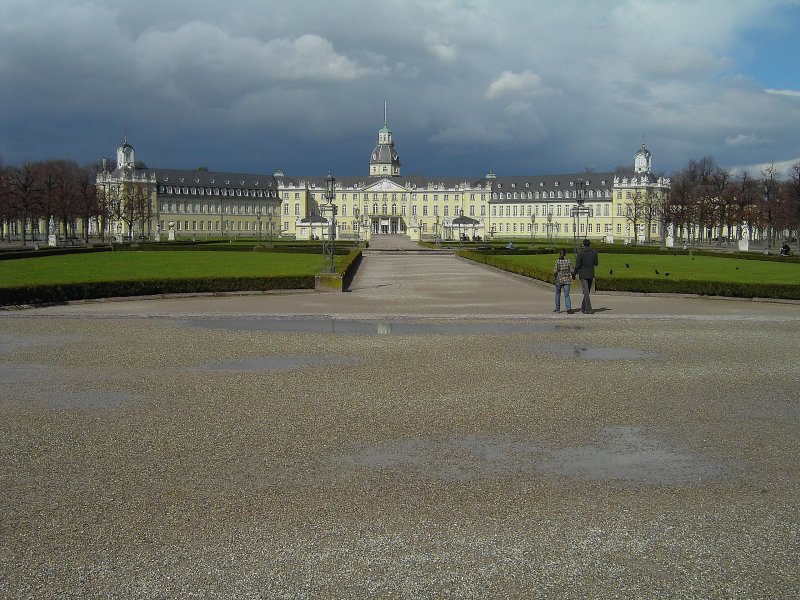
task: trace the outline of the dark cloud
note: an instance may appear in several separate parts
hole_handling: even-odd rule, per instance
[[[477,176],[491,168],[502,174],[574,171],[588,166],[602,171],[630,161],[645,134],[656,168],[671,171],[692,158],[712,153],[720,164],[739,165],[797,160],[800,155],[794,133],[800,129],[800,94],[782,81],[779,89],[738,70],[732,49],[747,27],[776,27],[785,3],[767,1],[754,6],[705,0],[687,4],[647,1],[567,2],[419,0],[401,3],[327,2],[278,3],[252,0],[223,3],[200,1],[97,3],[82,1],[7,0],[0,9],[1,153],[6,163],[60,156],[86,162],[110,155],[125,133],[147,165],[190,168],[201,164],[220,169],[264,172],[282,168],[288,173],[366,173],[367,157],[383,119],[383,101],[389,101],[389,120],[406,173]]]

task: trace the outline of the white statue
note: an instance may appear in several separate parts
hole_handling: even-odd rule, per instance
[[[741,228],[741,238],[749,241],[750,234],[749,229],[749,225],[747,221],[744,221]]]
[[[668,229],[667,236],[671,238],[674,238],[674,224],[672,223],[670,223]]]

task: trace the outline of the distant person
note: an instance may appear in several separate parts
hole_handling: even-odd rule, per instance
[[[571,309],[570,289],[571,285],[571,275],[573,267],[572,263],[566,256],[566,250],[561,249],[553,271],[555,278],[555,309],[553,312],[560,312],[561,298],[561,291],[564,290],[564,297],[566,310],[570,313]]]
[[[781,246],[780,255],[783,256],[789,256],[790,254],[790,248],[789,243],[785,241],[782,247]]]
[[[593,314],[590,299],[590,290],[595,274],[594,267],[599,264],[597,251],[590,247],[590,241],[584,238],[583,246],[577,253],[575,268],[573,272],[573,279],[577,274],[580,279],[582,288],[583,296],[581,307],[581,312],[585,314]]]

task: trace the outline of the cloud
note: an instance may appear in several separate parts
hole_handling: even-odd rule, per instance
[[[781,96],[785,96],[793,98],[800,98],[800,91],[796,90],[786,90],[766,89],[765,91],[769,94]]]
[[[425,37],[425,47],[429,53],[435,57],[440,61],[444,63],[451,63],[455,61],[458,53],[456,47],[448,43],[446,36],[442,36],[440,33],[428,32]]]
[[[766,48],[747,46],[748,32],[788,26],[796,16],[782,0],[723,2],[716,0],[599,0],[595,2],[528,0],[413,0],[403,3],[373,3],[367,11],[359,0],[341,0],[333,5],[316,0],[289,5],[270,0],[240,0],[225,4],[204,0],[141,0],[135,4],[92,0],[6,0],[0,4],[0,148],[6,162],[54,156],[86,161],[111,152],[126,129],[142,160],[153,165],[209,164],[221,168],[252,170],[281,166],[288,172],[315,173],[334,155],[340,172],[360,174],[383,120],[384,99],[406,172],[472,174],[493,166],[498,172],[535,173],[574,171],[591,164],[599,170],[630,163],[644,132],[659,169],[681,168],[688,159],[711,154],[722,165],[780,161],[796,155],[796,133],[800,128],[800,84],[790,71],[774,81],[744,67],[770,61]]]
[[[756,178],[761,176],[761,173],[770,168],[775,168],[781,177],[787,177],[793,169],[794,165],[800,165],[800,156],[795,157],[797,158],[767,163],[760,163],[744,165],[736,165],[728,169],[733,175],[739,175],[745,172]]]
[[[486,98],[492,100],[507,97],[530,97],[540,95],[548,91],[542,84],[542,80],[540,76],[527,70],[520,73],[514,73],[510,71],[503,71],[487,88],[485,94]]]
[[[734,136],[726,137],[724,141],[726,145],[735,147],[738,146],[744,146],[768,144],[773,143],[774,140],[758,138],[754,133],[746,134],[741,133]]]

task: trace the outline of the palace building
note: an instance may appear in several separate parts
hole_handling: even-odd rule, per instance
[[[669,179],[654,176],[651,167],[652,155],[643,143],[635,156],[633,170],[628,173],[584,173],[526,176],[498,176],[491,172],[477,179],[403,176],[399,154],[385,118],[369,160],[369,175],[336,177],[332,203],[335,207],[335,236],[339,239],[365,240],[374,235],[401,234],[414,239],[485,239],[494,237],[569,238],[576,237],[608,240],[641,241],[661,239],[664,234],[659,208],[669,189]],[[249,174],[188,170],[137,168],[133,149],[126,138],[117,151],[117,165],[113,170],[104,169],[97,177],[97,186],[108,216],[101,226],[119,238],[186,239],[221,236],[285,238],[307,240],[328,236],[331,210],[327,209],[326,176],[288,176],[279,170],[271,174]]]

